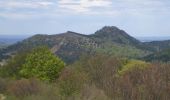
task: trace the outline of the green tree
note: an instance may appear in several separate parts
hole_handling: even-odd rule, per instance
[[[24,63],[20,72],[20,74],[24,77],[28,78],[30,77],[34,77],[38,78],[42,80],[48,81],[52,81],[56,79],[58,77],[59,73],[65,65],[63,61],[51,53],[51,51],[46,47],[39,47],[37,48],[32,50],[32,51],[26,58],[25,63]]]

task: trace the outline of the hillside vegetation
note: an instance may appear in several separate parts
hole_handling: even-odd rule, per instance
[[[67,63],[72,63],[77,60],[78,60],[81,55],[84,54],[93,54],[97,52],[99,52],[103,53],[107,52],[107,54],[115,54],[119,56],[121,56],[139,58],[149,54],[151,51],[143,49],[143,45],[141,42],[127,34],[125,31],[121,30],[116,27],[115,27],[106,26],[101,29],[90,35],[84,35],[77,33],[68,31],[68,32],[60,34],[54,35],[36,35],[8,47],[0,51],[1,61],[3,58],[7,58],[7,55],[12,54],[30,49],[32,49],[38,46],[46,46],[50,48],[52,52],[58,56],[62,59]]]
[[[0,50],[0,58],[1,62],[2,60],[10,58],[11,55],[15,55],[18,52],[20,52],[35,48],[39,46],[45,46],[49,47],[54,54],[58,56],[68,64],[72,63],[79,59],[81,55],[88,54],[102,53],[104,53],[108,55],[112,55],[131,58],[135,58],[142,59],[151,54],[157,53],[169,48],[170,46],[170,41],[161,41],[145,42],[141,42],[138,40],[129,35],[124,31],[114,26],[106,26],[101,29],[90,35],[85,35],[74,32],[69,31],[64,33],[53,35],[44,35],[38,34],[8,47]]]
[[[166,49],[158,52],[156,52],[143,58],[144,60],[152,62],[150,61],[154,62],[152,61],[156,62],[154,61],[161,62],[169,62],[170,60],[170,49]]]
[[[152,63],[147,63],[142,61],[136,60],[129,60],[129,59],[113,57],[99,54],[94,56],[84,56],[78,61],[73,64],[69,65],[64,68],[59,72],[59,76],[53,75],[53,71],[45,70],[42,72],[46,73],[47,71],[52,78],[53,76],[53,81],[44,80],[38,75],[43,71],[37,70],[35,74],[31,74],[33,77],[23,77],[18,74],[16,78],[10,75],[0,79],[0,90],[4,97],[8,100],[169,100],[170,88],[169,80],[170,74],[170,64]],[[15,70],[19,72],[26,68],[21,66],[22,68]],[[7,69],[2,71],[7,73],[9,69]],[[47,68],[50,69],[54,67],[50,66]],[[26,56],[26,62],[29,62]],[[46,62],[50,62],[51,61],[47,59]]]
[[[15,44],[9,46],[0,50],[0,60],[6,62],[0,66],[0,100],[169,100],[170,96],[170,51],[169,41],[151,42],[141,42],[127,34],[126,32],[113,26],[106,26],[90,35],[84,35],[69,31],[65,33],[53,35],[36,35]]]

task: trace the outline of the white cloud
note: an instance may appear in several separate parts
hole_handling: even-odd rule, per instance
[[[151,14],[152,15],[157,13],[161,15],[162,14],[169,14],[170,6],[170,1],[166,0],[55,0],[57,1],[53,0],[2,0],[4,1],[0,1],[0,16],[3,17],[7,16],[10,14],[16,17],[18,16],[20,19],[23,15],[23,17],[28,18],[32,15],[33,16],[35,16],[34,14],[36,13],[36,16],[42,16],[43,14],[45,17],[48,16],[62,15],[68,14],[69,15],[76,14],[81,15],[79,14],[92,15],[99,15],[112,16],[131,15],[135,16],[138,15],[138,16],[147,15]],[[34,13],[29,13],[32,12]]]
[[[156,13],[161,15],[162,14],[169,13],[170,8],[170,1],[166,0],[59,0],[58,2],[58,6],[60,9],[64,9],[68,12],[73,13],[78,13],[91,15],[92,14],[98,14],[102,15],[104,14],[112,16],[124,15],[128,14],[133,15],[149,15],[156,14]]]
[[[61,0],[57,3],[60,5],[57,5],[61,8],[62,8],[75,11],[76,12],[84,12],[91,11],[93,7],[97,7],[106,8],[111,7],[112,2],[108,0]]]
[[[34,8],[40,9],[48,7],[52,5],[53,3],[54,2],[40,1],[35,2],[31,1],[20,1],[14,0],[12,1],[0,1],[0,7],[6,9],[18,9],[22,8],[29,9],[29,8],[36,9]]]
[[[42,10],[43,11],[45,12],[43,13],[47,13],[48,10],[50,13],[49,8],[51,7],[56,4],[53,2],[42,0],[31,1],[31,0],[28,1],[24,0],[6,0],[4,1],[0,1],[0,17],[11,19],[24,19],[35,18],[39,16],[45,15],[46,14],[42,14]],[[45,11],[46,9],[46,12]]]

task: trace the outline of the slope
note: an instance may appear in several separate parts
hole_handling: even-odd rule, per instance
[[[64,33],[52,35],[43,35],[39,34],[26,39],[22,41],[8,47],[4,49],[0,50],[0,54],[1,60],[15,54],[15,53],[29,50],[35,48],[39,46],[48,46],[54,54],[58,55],[61,58],[67,63],[71,63],[78,59],[82,54],[86,54],[103,53],[110,55],[113,55],[122,57],[139,58],[145,56],[149,54],[149,51],[146,50],[141,48],[142,43],[138,40],[134,38],[129,35],[124,31],[114,26],[106,26],[101,29],[90,35],[85,35],[74,32],[69,31]]]

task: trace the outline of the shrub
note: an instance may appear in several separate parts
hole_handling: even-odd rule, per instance
[[[119,75],[122,75],[128,72],[132,72],[131,71],[139,69],[140,70],[145,70],[147,67],[148,69],[149,63],[143,62],[145,61],[135,60],[130,60],[124,65],[123,66],[118,72]]]
[[[88,74],[90,78],[92,83],[94,83],[97,87],[98,88],[104,90],[104,91],[107,95],[112,96],[113,94],[113,93],[115,86],[114,87],[115,81],[115,76],[117,72],[120,68],[126,61],[126,59],[118,59],[114,57],[110,57],[105,55],[96,55],[92,57],[91,57],[86,60],[82,61],[82,63],[80,65],[84,68],[81,70],[85,70]]]
[[[74,70],[67,68],[61,73],[61,75],[58,81],[59,83],[59,89],[61,96],[66,97],[72,96],[80,93],[81,88],[82,90],[83,84],[84,84],[86,80],[86,76],[82,73],[77,72]]]
[[[34,94],[37,94],[39,92],[40,88],[38,84],[38,81],[34,79],[20,79],[22,80],[15,81],[10,84],[7,88],[7,90],[10,94],[20,98],[24,98],[22,97],[32,95]]]
[[[169,80],[170,74],[170,69],[169,67],[170,65],[154,64],[150,64],[148,68],[144,70],[136,69],[132,70],[132,71],[125,74],[124,74],[116,80],[116,84],[115,86],[117,87],[116,91],[118,91],[117,94],[118,98],[120,98],[124,100],[169,100],[170,96],[169,97],[170,91],[170,83],[169,85],[170,79]]]
[[[152,64],[137,60],[133,60],[119,59],[112,57],[100,55],[99,55],[91,57],[85,60],[81,60],[80,64],[78,65],[82,66],[83,70],[88,73],[89,76],[93,84],[94,82],[96,86],[96,87],[103,90],[107,96],[111,97],[114,100],[169,100],[170,96],[169,97],[170,91],[170,77],[170,68],[170,64]]]

